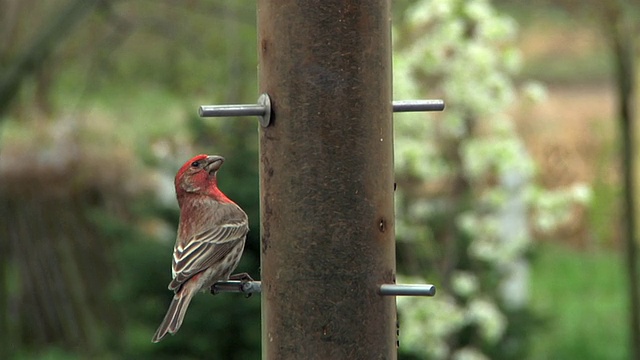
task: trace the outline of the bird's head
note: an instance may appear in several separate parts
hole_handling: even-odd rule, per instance
[[[179,196],[186,193],[209,194],[217,190],[217,183],[216,174],[224,162],[224,158],[216,155],[206,155],[202,154],[194,157],[185,163],[178,171],[175,178],[175,184],[176,192]]]

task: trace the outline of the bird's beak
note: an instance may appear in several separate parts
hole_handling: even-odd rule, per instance
[[[210,155],[212,156],[207,156],[206,160],[207,164],[205,167],[207,171],[211,174],[215,173],[222,165],[225,159],[223,157],[215,155]]]

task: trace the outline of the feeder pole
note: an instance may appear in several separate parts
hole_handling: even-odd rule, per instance
[[[270,125],[260,128],[262,338],[263,359],[396,359],[396,310],[394,297],[380,295],[380,284],[395,284],[395,254],[393,192],[393,156],[390,15],[389,0],[258,0],[258,16],[259,88],[271,98],[272,115]]]

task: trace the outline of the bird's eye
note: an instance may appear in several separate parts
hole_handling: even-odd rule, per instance
[[[191,167],[194,167],[195,168],[200,166],[200,162],[199,161],[195,161],[191,163]]]

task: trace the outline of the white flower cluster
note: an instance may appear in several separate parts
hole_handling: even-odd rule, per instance
[[[517,89],[511,77],[521,68],[522,59],[516,45],[517,26],[513,20],[496,12],[487,0],[422,0],[408,10],[407,21],[394,31],[394,98],[439,97],[446,99],[447,107],[444,113],[435,116],[415,113],[399,115],[394,122],[396,144],[395,155],[396,177],[411,184],[422,183],[421,191],[399,187],[396,199],[398,241],[410,243],[418,262],[427,262],[445,255],[438,245],[450,240],[438,239],[432,224],[438,225],[439,217],[455,209],[453,221],[457,236],[464,237],[464,258],[481,265],[473,269],[454,269],[446,274],[446,288],[440,287],[436,298],[398,298],[401,325],[400,346],[428,359],[486,359],[478,344],[498,344],[502,339],[510,321],[499,306],[523,306],[527,296],[527,266],[524,254],[530,246],[529,219],[532,212],[537,228],[550,229],[566,219],[572,203],[589,201],[590,189],[580,184],[569,191],[551,192],[539,189],[532,182],[535,166],[507,113],[518,97],[533,101],[544,101],[546,93],[542,84],[531,82]],[[457,348],[452,345],[457,333],[472,327],[479,342]],[[466,194],[456,193],[455,179],[464,179]],[[460,196],[468,200],[464,207],[460,206]],[[499,278],[487,282],[488,273]],[[447,193],[458,200],[447,199]],[[426,279],[436,274],[425,274]]]

